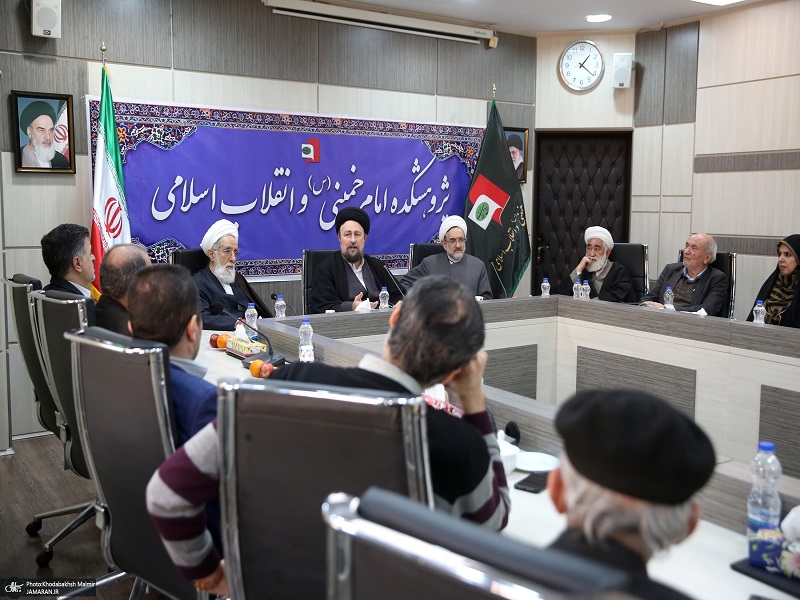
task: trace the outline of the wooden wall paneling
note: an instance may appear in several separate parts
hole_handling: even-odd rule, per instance
[[[496,100],[501,101],[534,104],[534,82],[536,75],[537,43],[535,38],[501,33],[499,43],[496,49],[489,49],[485,42],[476,45],[438,39],[438,72],[436,93],[443,95],[478,98],[489,100],[492,98],[492,85],[496,83],[497,89]]]
[[[661,194],[663,133],[663,128],[660,124],[655,126],[635,127],[633,134],[633,144],[631,162],[631,195],[656,196]]]
[[[694,148],[694,123],[689,123],[675,125],[664,125],[663,130],[663,141],[661,194],[671,196],[691,196],[692,192]]]
[[[749,237],[721,235],[714,235],[718,245],[718,251],[735,252],[739,254],[767,256],[774,260],[776,253],[776,249],[777,243],[785,236],[766,237],[768,236]]]
[[[684,247],[686,241],[693,230],[692,214],[683,213],[662,213],[660,217],[658,266],[656,272],[650,271],[650,278],[657,279],[662,269],[668,264],[678,262],[678,251]],[[705,231],[701,229],[696,231]]]
[[[691,225],[695,230],[735,234],[742,236],[767,236],[782,237],[800,229],[800,205],[797,201],[796,190],[800,189],[800,170],[726,173],[710,173],[696,174],[694,178],[694,205]]]
[[[297,314],[302,314],[302,284],[299,278],[294,280],[281,280],[259,281],[250,282],[252,286],[270,309],[274,311],[274,302],[271,298],[272,293],[283,295],[287,305],[287,316],[291,316]],[[290,309],[290,305],[294,310]]]
[[[768,254],[760,256],[744,254],[736,250],[730,250],[730,246],[737,247],[724,238],[720,244],[720,236],[715,236],[720,250],[737,252],[736,277],[736,299],[734,311],[734,318],[744,322],[751,313],[758,292],[768,276],[772,274],[776,266],[776,241],[767,239],[763,240],[770,248]],[[747,246],[753,247],[757,244],[747,244]]]
[[[47,57],[1,53],[2,61],[4,99],[0,104],[0,151],[12,151],[14,143],[14,133],[12,129],[11,103],[10,98],[6,92],[12,90],[47,93],[68,94],[73,95],[74,139],[75,150],[79,153],[85,153],[87,148],[86,123],[84,103],[84,96],[88,87],[86,63],[76,61]],[[65,182],[69,178],[86,176],[78,170],[77,175],[51,175],[52,181]]]
[[[800,3],[795,0],[785,0],[773,2],[764,2],[739,10],[735,10],[702,20],[699,35],[699,53],[698,88],[800,74],[800,60],[794,51],[796,34],[800,27]]]
[[[800,151],[788,152],[770,152],[751,154],[734,154],[697,156],[694,161],[694,171],[698,173],[777,170],[800,169]]]
[[[496,106],[502,120],[504,127],[529,128],[529,151],[533,146],[533,136],[535,112],[533,105],[515,104],[497,101]],[[486,112],[484,120],[484,127],[489,114],[491,103],[487,101],[486,108]],[[529,168],[531,167],[529,162]]]
[[[491,350],[487,350],[488,356],[488,362],[485,370],[484,379],[486,385],[497,387],[510,392],[531,398],[536,398],[538,365],[537,358],[538,345],[530,345]]]
[[[634,86],[636,93],[634,117],[634,127],[661,125],[664,121],[664,92],[666,61],[666,29],[662,31],[638,33],[636,37],[635,68]]]
[[[800,477],[800,393],[793,391],[770,386],[761,385],[761,404],[759,422],[759,439],[775,442],[776,454],[779,458],[784,474],[793,477]]]
[[[579,367],[576,374],[576,391],[599,389],[613,389],[621,387],[640,388],[646,385],[647,391],[662,398],[688,417],[694,419],[695,409],[696,371],[679,367],[579,346],[577,350]]]
[[[436,95],[436,122],[485,127],[487,111],[487,100],[482,100]]]
[[[0,21],[0,49],[35,54],[95,60],[101,60],[100,46],[103,41],[108,48],[107,61],[154,66],[171,67],[170,3],[163,0],[141,0],[134,2],[127,0],[86,0],[62,3],[62,35],[61,39],[36,37],[30,33],[31,23],[30,0],[4,0],[3,5],[3,17]]]
[[[698,44],[699,22],[694,22],[668,28],[666,43],[666,63],[664,89],[664,123],[669,124],[694,122],[695,118],[697,87]]]
[[[436,57],[437,39],[403,33],[389,32],[355,26],[321,22],[319,26],[319,83],[377,89],[432,94],[436,93]]]
[[[273,14],[271,9],[258,2],[219,2],[215,0],[173,0],[174,64],[176,69],[261,77],[294,81],[316,82],[318,74],[318,22],[312,20]]]
[[[435,96],[430,95],[329,85],[318,85],[318,112],[324,114],[379,119],[433,122],[437,121],[437,101]]]
[[[800,75],[784,78],[751,82],[698,90],[697,103],[697,129],[695,154],[699,155],[760,152],[793,151],[800,149],[800,101]]]
[[[536,401],[490,386],[485,386],[487,401],[487,406],[494,416],[498,429],[503,429],[509,421],[515,421],[519,426],[521,433],[520,448],[527,451],[537,451],[557,455],[561,453],[563,444],[553,425],[554,420],[557,409],[554,405]]]

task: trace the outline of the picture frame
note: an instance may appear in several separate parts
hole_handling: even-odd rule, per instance
[[[14,148],[16,172],[76,174],[76,167],[74,139],[73,95],[18,91],[12,90],[10,94],[15,144]]]
[[[504,127],[504,135],[510,151],[513,162],[514,160],[517,178],[520,183],[524,183],[527,181],[528,159],[528,137],[529,129],[523,128]],[[520,152],[516,157],[512,148],[516,148]],[[517,148],[521,142],[522,148]]]

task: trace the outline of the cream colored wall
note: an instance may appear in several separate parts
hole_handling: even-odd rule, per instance
[[[634,89],[615,89],[611,86],[613,53],[634,52],[635,38],[634,33],[606,35],[592,33],[537,37],[536,130],[557,129],[578,129],[582,130],[605,129],[631,129],[633,125]],[[557,69],[557,64],[564,49],[573,42],[587,38],[596,43],[603,54],[606,66],[602,81],[591,91],[579,93],[568,89],[560,80]]]
[[[800,150],[800,57],[797,51],[796,34],[800,29],[800,1],[785,0],[762,4],[701,21],[699,43],[698,87],[695,150],[696,156],[793,151]],[[800,170],[712,173],[694,174],[694,198],[691,226],[693,230],[756,237],[781,237],[800,230],[800,211],[797,192],[800,187]],[[746,318],[757,291],[775,265],[775,259],[740,256],[737,277],[736,319]],[[758,263],[760,270],[746,268]]]

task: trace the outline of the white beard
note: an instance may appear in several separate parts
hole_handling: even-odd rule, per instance
[[[51,162],[55,155],[56,150],[52,144],[48,147],[33,139],[31,140],[33,151],[39,162],[43,163],[47,163]]]
[[[213,273],[218,279],[222,284],[232,285],[235,279],[235,269],[229,269],[225,266],[220,265],[219,263],[215,261],[215,266],[211,269]]]
[[[607,257],[603,256],[598,258],[595,262],[590,263],[587,267],[587,271],[595,273],[601,271],[605,266],[607,262]]]

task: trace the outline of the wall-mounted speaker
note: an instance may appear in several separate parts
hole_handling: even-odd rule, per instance
[[[631,88],[631,83],[633,66],[632,53],[615,53],[613,56],[612,81],[613,88]]]
[[[61,0],[31,0],[32,20],[32,26],[31,33],[35,36],[53,38],[61,38]]]

